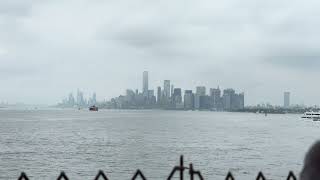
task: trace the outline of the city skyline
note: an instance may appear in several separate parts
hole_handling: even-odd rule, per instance
[[[197,86],[195,92],[189,89],[184,92],[181,88],[177,87],[169,80],[163,80],[163,88],[158,85],[156,95],[154,89],[149,89],[149,71],[143,71],[142,76],[142,86],[141,90],[137,89],[127,88],[125,94],[121,94],[118,96],[105,101],[99,102],[100,106],[105,108],[124,109],[160,109],[193,110],[203,110],[226,111],[240,111],[245,109],[245,98],[244,93],[236,93],[234,89],[230,88],[222,90],[219,88],[210,88],[208,94],[205,86]],[[74,107],[82,108],[98,104],[95,92],[90,100],[84,99],[83,92],[78,89],[76,99],[71,92],[68,97],[62,100],[62,102],[58,104],[58,107]]]
[[[203,110],[226,111],[250,111],[256,108],[266,108],[277,109],[281,108],[293,110],[302,109],[308,107],[317,107],[315,106],[309,106],[294,104],[290,104],[290,97],[291,93],[287,91],[283,93],[283,105],[276,105],[268,103],[262,103],[254,105],[246,104],[245,95],[243,92],[238,93],[232,88],[220,89],[220,85],[216,88],[208,88],[205,86],[196,86],[194,92],[192,88],[186,89],[175,87],[173,83],[169,80],[163,80],[163,87],[159,86],[155,89],[149,89],[148,85],[149,83],[149,71],[143,71],[142,78],[142,89],[138,89],[126,88],[126,94],[121,94],[110,99],[105,99],[102,101],[97,101],[95,92],[87,99],[83,96],[83,92],[78,89],[76,99],[71,92],[61,103],[58,103],[58,107],[85,107],[99,104],[103,108],[130,109],[158,109]]]
[[[153,89],[149,89],[149,84],[153,84],[156,82],[161,82],[158,80],[152,83],[149,82],[149,71],[144,70],[142,76],[141,75],[142,82],[140,87],[142,87],[140,90],[137,86],[137,88],[126,88],[119,91],[120,94],[125,94],[125,92],[129,89],[130,89],[141,92],[144,96],[148,96],[148,91],[152,90],[152,94],[154,94],[157,100],[158,98],[158,87],[162,88],[163,92],[168,94],[168,97],[171,97],[173,95],[174,85],[171,80],[162,80],[163,85],[162,87],[158,85]],[[257,105],[266,104],[283,107],[288,107],[290,106],[284,104],[295,105],[301,105],[312,106],[317,105],[318,107],[318,104],[314,104],[308,105],[301,103],[292,103],[291,98],[291,92],[285,91],[281,93],[283,94],[282,99],[279,104],[275,104],[269,101],[262,101],[256,104],[251,104],[246,101],[246,105],[249,106],[253,106]],[[215,92],[211,92],[215,88],[203,86],[202,85],[200,86],[195,86],[191,88],[178,88],[180,89],[184,89],[180,92],[183,97],[185,93],[185,91],[202,92],[201,94],[204,95],[210,95]],[[107,101],[118,95],[109,97],[102,94],[100,94],[100,98],[97,98],[96,92],[92,91],[80,91],[84,99],[85,95],[87,97],[86,102],[89,104],[92,94],[95,98],[95,102],[100,101],[100,102]],[[29,104],[24,102],[19,102],[9,103],[8,101],[0,100],[1,104]],[[69,93],[69,97],[70,97],[70,93],[79,96],[79,88],[77,88],[77,93],[73,92]],[[56,103],[46,104],[47,105],[53,105],[57,103],[55,102]],[[219,90],[221,86],[217,85],[217,87]],[[241,93],[245,94],[245,90]],[[61,102],[61,99],[57,101],[57,102]],[[230,89],[227,86],[226,89]],[[66,100],[67,98],[62,101],[67,101]],[[285,102],[288,101],[288,97],[289,98],[289,102]]]

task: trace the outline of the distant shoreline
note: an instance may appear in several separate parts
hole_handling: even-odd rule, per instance
[[[201,109],[180,109],[160,108],[111,108],[99,107],[99,109],[104,110],[153,110],[172,111],[192,111],[211,112],[223,112],[246,113],[265,114],[302,114],[308,111],[312,111],[310,108],[300,109],[284,109],[280,108],[276,109],[253,108],[246,108],[239,110],[235,110],[227,111],[221,110]],[[53,108],[66,109],[74,109],[76,110],[80,108],[76,107],[62,107],[56,106]],[[87,107],[82,107],[79,109],[84,110],[82,109],[87,109]],[[313,109],[313,111],[319,111],[318,109]]]

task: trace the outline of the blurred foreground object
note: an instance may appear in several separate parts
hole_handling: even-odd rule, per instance
[[[319,180],[320,178],[320,141],[318,141],[311,147],[305,158],[304,162],[304,166],[301,173],[300,178],[300,180]]]

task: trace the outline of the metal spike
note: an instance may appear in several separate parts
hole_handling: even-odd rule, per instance
[[[64,180],[62,179],[66,180],[70,180],[69,179],[63,171],[62,171],[58,178],[56,179],[59,180]]]
[[[138,169],[135,174],[132,178],[132,180],[134,180],[139,176],[143,179],[141,180],[146,180],[146,179],[142,172]]]
[[[231,172],[228,172],[227,176],[226,176],[225,180],[234,180],[234,178]]]
[[[18,179],[19,180],[29,180],[29,179],[25,173],[23,171]]]
[[[287,179],[288,180],[292,179],[293,180],[297,180],[297,179],[293,172],[291,171],[290,171],[288,176]]]
[[[100,169],[94,180],[98,180],[101,176],[104,180],[108,180],[107,175],[106,177],[105,173],[101,170]]]
[[[256,179],[257,180],[266,180],[266,179],[263,174],[264,173],[260,172],[259,173]]]

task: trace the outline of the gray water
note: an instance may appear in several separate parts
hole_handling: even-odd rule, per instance
[[[73,110],[0,110],[0,179],[16,180],[22,170],[33,180],[54,180],[63,169],[71,180],[88,180],[93,179],[99,169],[104,170],[109,178],[118,180],[131,178],[137,168],[141,169],[147,178],[158,180],[166,178],[174,165],[178,165],[180,155],[184,154],[186,163],[192,162],[196,170],[200,170],[205,178],[223,180],[228,171],[232,171],[237,180],[254,179],[261,169],[269,179],[285,179],[290,169],[299,174],[302,165],[304,154],[312,143],[318,138],[320,123],[300,119],[300,115],[271,115],[265,116],[260,114],[240,113],[165,111],[138,111],[102,110],[98,112],[93,112]]]

